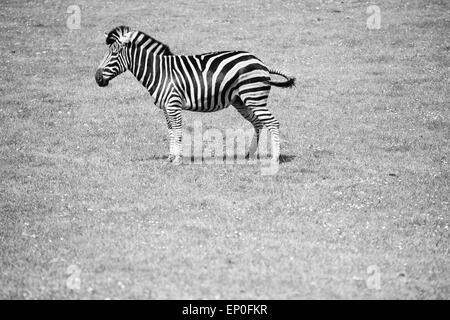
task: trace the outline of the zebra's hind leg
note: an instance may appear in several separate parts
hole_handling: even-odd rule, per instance
[[[249,150],[246,155],[246,159],[254,158],[257,154],[257,149],[258,151],[260,133],[263,127],[263,125],[258,119],[252,111],[240,100],[233,101],[233,105],[240,114],[248,121],[252,124],[255,130],[255,133],[250,144]]]
[[[173,155],[172,164],[174,165],[178,165],[182,164],[182,124],[181,105],[173,103],[166,107],[167,115],[172,126],[173,138],[171,153]]]
[[[257,100],[253,100],[249,97],[245,102],[246,106],[250,109],[261,124],[266,126],[271,134],[272,152],[272,161],[279,161],[280,153],[279,123],[278,121],[272,114],[268,109],[266,105],[266,101]]]

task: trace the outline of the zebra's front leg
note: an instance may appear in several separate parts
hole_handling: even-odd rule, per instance
[[[173,136],[171,145],[171,149],[170,153],[173,157],[172,161],[171,161],[173,165],[178,165],[182,164],[182,125],[181,106],[177,105],[171,105],[166,108],[167,114],[169,118],[172,128],[172,134]]]
[[[164,113],[166,120],[168,129],[169,145],[169,155],[167,159],[168,164],[169,163],[173,161],[175,157],[175,154],[173,153],[174,135],[170,117],[168,116],[167,112],[168,111],[164,109]]]

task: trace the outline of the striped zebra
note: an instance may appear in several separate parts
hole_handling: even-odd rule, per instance
[[[172,54],[169,47],[140,31],[132,31],[129,27],[120,26],[106,34],[106,43],[110,48],[96,71],[95,78],[98,85],[102,87],[107,86],[110,80],[122,73],[129,70],[148,91],[154,99],[156,106],[163,110],[169,131],[170,151],[167,161],[177,165],[182,163],[182,110],[187,110],[201,112],[213,112],[232,106],[247,120],[254,126],[255,134],[248,155],[254,155],[257,149],[261,130],[265,125],[270,132],[272,145],[272,160],[278,161],[280,153],[279,130],[279,124],[267,107],[267,102],[271,86],[286,88],[294,86],[295,78],[289,77],[279,71],[271,70],[255,56],[247,52],[241,51],[223,51],[190,56]],[[285,81],[277,82],[270,80],[271,73],[283,77]]]

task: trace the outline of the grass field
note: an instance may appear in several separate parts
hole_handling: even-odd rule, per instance
[[[450,4],[447,0],[412,1],[255,1],[232,0],[224,2],[198,1],[17,1],[3,1],[0,11],[1,44],[0,169],[0,299],[203,299],[319,299],[450,299],[449,221],[450,199],[450,79]],[[103,33],[122,23],[143,31],[168,44],[174,53],[191,54],[222,50],[248,50],[268,64],[298,78],[295,90],[272,89],[268,107],[281,122],[282,154],[285,160],[275,176],[261,176],[259,165],[215,165],[186,163],[178,167],[163,165],[168,151],[167,132],[163,113],[155,107],[149,95],[129,73],[114,79],[108,87],[99,89],[94,80],[95,70],[106,51]],[[204,128],[230,129],[251,128],[232,108],[212,114],[184,113],[184,123],[187,128],[200,120]],[[66,26],[68,5],[81,7],[81,30],[71,30]],[[381,29],[367,29],[367,8],[374,3],[381,8]],[[81,274],[69,274],[67,268],[75,264]],[[80,279],[79,289],[67,285],[67,281]]]

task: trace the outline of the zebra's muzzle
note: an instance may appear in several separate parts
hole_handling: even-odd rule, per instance
[[[96,72],[95,75],[95,79],[97,83],[100,87],[104,87],[108,85],[108,81],[104,79],[103,74],[103,69],[99,68]]]

